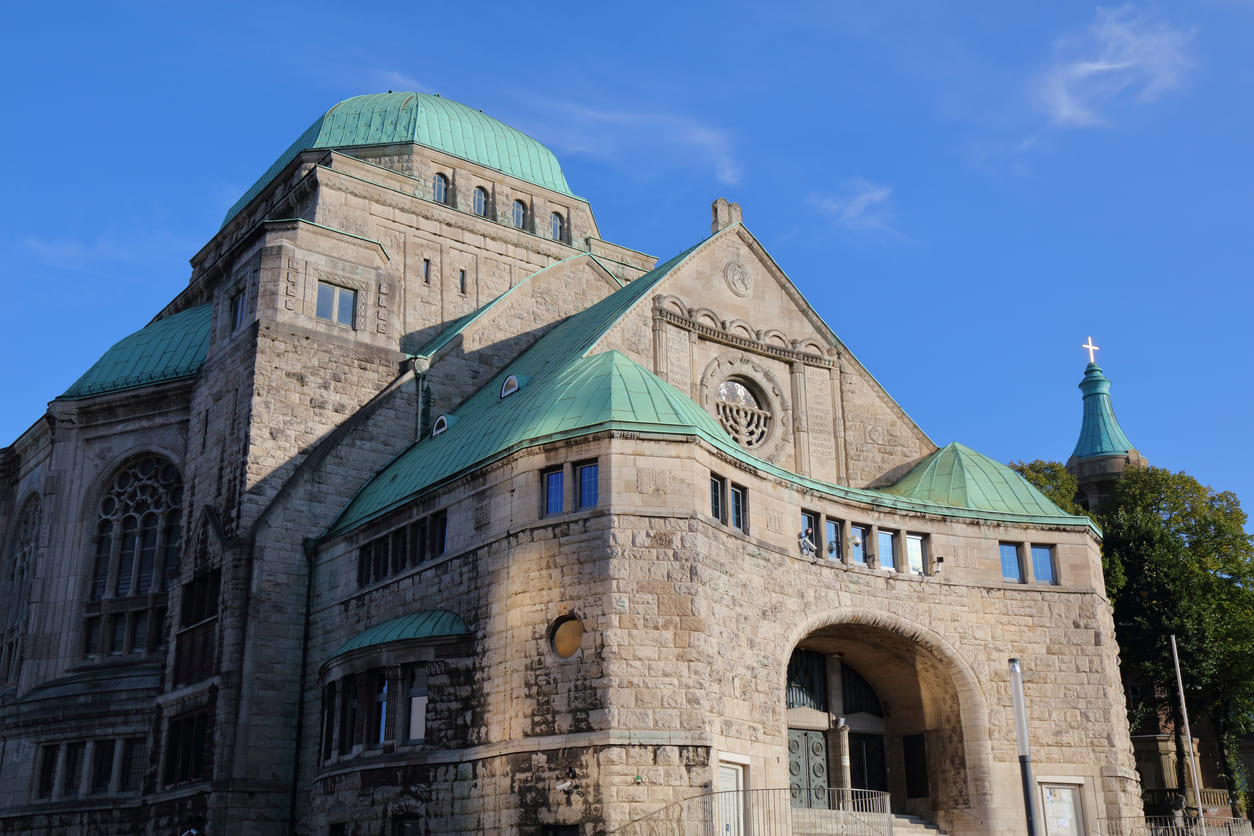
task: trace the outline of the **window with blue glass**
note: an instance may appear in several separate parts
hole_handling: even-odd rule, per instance
[[[437,202],[443,204],[449,204],[451,196],[448,179],[444,174],[437,173],[433,179],[433,199]]]
[[[879,530],[877,534],[877,543],[879,564],[882,568],[899,569],[898,546],[896,532],[883,530]]]
[[[559,241],[565,242],[566,238],[566,224],[564,216],[561,213],[553,212],[550,217],[550,229],[552,240]]]
[[[473,208],[474,214],[485,218],[488,214],[489,198],[487,191],[481,187],[476,187],[473,194]]]
[[[850,550],[850,562],[855,564],[862,565],[866,565],[866,544],[870,533],[869,528],[859,525],[852,525],[850,529],[851,533]]]
[[[748,502],[746,489],[742,486],[732,485],[730,491],[730,521],[731,526],[747,534],[748,520]]]
[[[596,461],[578,463],[575,467],[578,487],[578,509],[596,507],[598,499],[598,465]]]
[[[350,327],[354,327],[357,294],[355,290],[341,287],[320,281],[317,288],[317,295],[316,318],[325,320]]]
[[[1003,579],[1020,583],[1024,580],[1020,546],[1013,543],[1001,543],[999,547]]]
[[[527,224],[527,206],[522,200],[515,200],[512,209],[512,222],[514,227],[518,229],[525,229]]]
[[[543,514],[548,515],[561,514],[564,507],[564,474],[562,468],[555,468],[542,472],[542,484],[544,495]]]
[[[1034,544],[1031,548],[1033,577],[1036,582],[1046,584],[1058,584],[1054,561],[1054,550],[1052,546],[1040,546]]]

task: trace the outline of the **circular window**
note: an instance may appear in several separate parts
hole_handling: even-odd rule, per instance
[[[573,616],[566,616],[555,621],[549,632],[549,640],[554,653],[563,658],[568,658],[572,656],[579,650],[584,632],[583,626],[579,619]]]
[[[772,416],[769,410],[763,408],[762,400],[745,382],[735,379],[728,379],[719,384],[716,401],[717,415],[722,426],[741,446],[747,449],[756,447],[763,443],[769,434]]]

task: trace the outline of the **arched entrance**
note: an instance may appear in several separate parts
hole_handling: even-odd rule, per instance
[[[831,789],[845,788],[889,791],[894,812],[920,816],[941,823],[951,820],[954,813],[982,806],[983,799],[972,799],[972,771],[969,754],[971,750],[963,722],[964,708],[959,680],[967,679],[952,660],[945,661],[941,649],[921,641],[879,615],[874,623],[852,621],[813,628],[798,641],[790,657],[784,698],[788,729],[788,761],[791,793],[794,806],[823,806]]]

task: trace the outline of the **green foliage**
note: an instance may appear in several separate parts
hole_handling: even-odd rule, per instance
[[[1008,466],[1027,480],[1066,513],[1080,515],[1084,513],[1074,499],[1077,493],[1078,485],[1076,477],[1069,473],[1062,463],[1037,459],[1030,462],[1013,462]]]

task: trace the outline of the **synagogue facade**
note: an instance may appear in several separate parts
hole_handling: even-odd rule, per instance
[[[820,318],[745,225],[739,205],[716,200],[710,233],[662,260],[603,239],[589,203],[573,193],[547,147],[480,112],[435,95],[392,93],[347,99],[316,120],[230,210],[220,230],[193,258],[190,280],[148,325],[107,350],[0,459],[0,833],[607,834],[691,798],[723,790],[732,833],[757,791],[781,790],[796,808],[826,807],[834,787],[885,793],[894,814],[914,816],[955,835],[1018,832],[1025,816],[1007,658],[1022,659],[1036,792],[1087,834],[1102,820],[1140,817],[1141,808],[1096,529],[1061,511],[1014,472],[961,444],[936,445]]]

